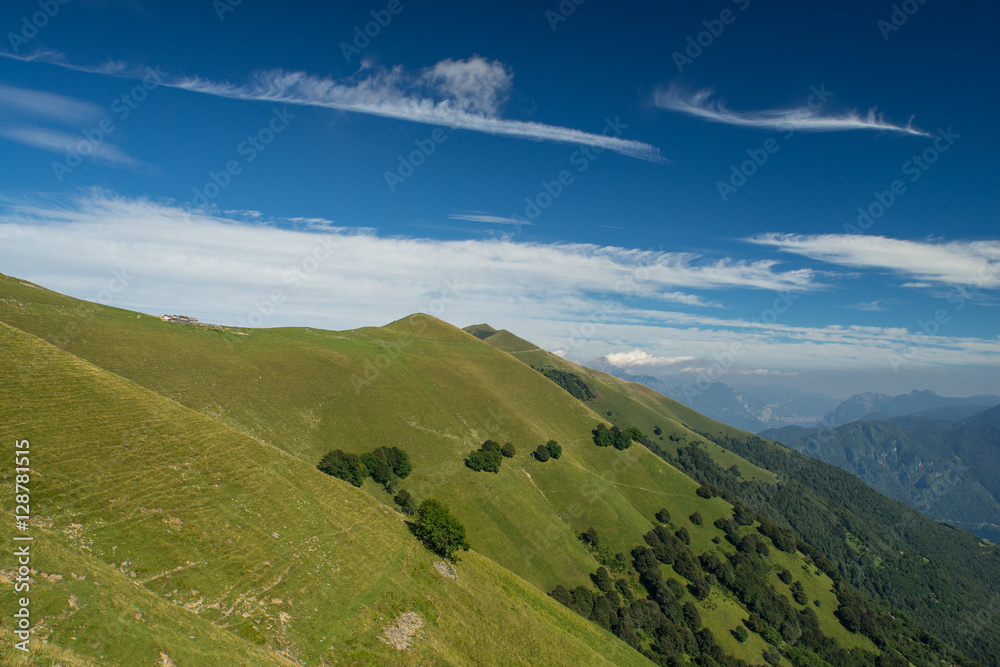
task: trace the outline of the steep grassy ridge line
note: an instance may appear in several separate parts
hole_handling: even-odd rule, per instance
[[[77,664],[152,665],[164,654],[179,665],[273,665],[330,662],[377,664],[487,664],[500,655],[524,664],[540,658],[547,664],[647,664],[644,658],[609,634],[558,605],[533,586],[473,552],[458,566],[458,580],[445,579],[430,566],[434,558],[410,536],[400,516],[365,492],[324,475],[310,465],[6,325],[0,323],[0,411],[6,418],[0,429],[2,441],[31,439],[34,552],[33,619],[50,646],[39,648],[39,664],[63,659],[65,649]],[[377,638],[402,611],[416,611],[426,623],[415,645],[404,656]],[[0,514],[0,564],[12,563],[11,509],[5,503]],[[0,607],[13,609],[13,587],[0,587]],[[5,466],[2,486],[9,494],[13,479]]]
[[[546,591],[558,584],[582,584],[598,565],[575,536],[591,525],[608,525],[608,545],[624,552],[641,542],[653,511],[671,503],[671,497],[692,490],[692,481],[641,447],[624,454],[595,448],[589,433],[600,417],[542,376],[502,351],[430,316],[412,316],[383,327],[340,332],[299,329],[252,330],[246,335],[164,322],[145,316],[70,299],[8,279],[0,282],[0,319],[52,341],[85,359],[285,451],[312,465],[328,450],[336,447],[359,453],[380,445],[404,447],[413,457],[414,472],[404,486],[420,500],[432,494],[449,505],[469,529],[470,539],[480,552]],[[519,453],[496,475],[472,472],[463,465],[463,457],[488,438],[515,443]],[[564,459],[540,465],[528,454],[551,437],[564,445]],[[374,496],[389,501],[382,490],[367,482]],[[633,487],[648,489],[638,503]],[[663,471],[650,480],[649,470]]]

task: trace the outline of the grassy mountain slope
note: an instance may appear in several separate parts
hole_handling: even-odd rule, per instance
[[[642,664],[646,660],[609,634],[558,605],[533,586],[474,552],[459,564],[457,580],[447,579],[431,567],[433,557],[412,539],[399,515],[364,491],[320,473],[313,466],[59,350],[26,333],[0,323],[0,403],[6,418],[0,429],[5,442],[27,437],[31,442],[34,577],[31,593],[33,616],[47,643],[36,643],[36,658],[71,664],[155,664],[163,655],[180,665],[273,665],[316,664],[320,661],[374,664],[486,664],[500,655],[517,662],[543,661],[547,664]],[[403,655],[378,639],[383,627],[404,611],[417,612],[425,624],[413,648]],[[11,508],[5,504],[1,514],[0,563],[11,563]],[[3,664],[23,664],[4,634]],[[0,588],[0,602],[6,610],[14,607],[12,586]],[[13,486],[5,470],[4,489]]]
[[[239,332],[167,323],[150,317],[69,299],[10,279],[1,285],[10,295],[0,303],[0,319],[52,341],[76,355],[311,463],[333,447],[360,453],[381,445],[403,447],[412,453],[415,471],[404,486],[419,499],[431,493],[457,510],[478,550],[547,591],[558,583],[582,583],[597,565],[575,536],[592,524],[607,524],[609,546],[628,551],[648,531],[650,514],[679,492],[692,492],[693,481],[641,447],[621,453],[594,448],[589,431],[600,417],[534,371],[465,332],[428,316],[412,316],[383,327],[337,332],[302,329],[270,329]],[[496,476],[473,473],[463,465],[464,456],[488,438],[515,443],[519,453]],[[560,442],[567,452],[559,462],[544,466],[531,459],[529,452],[552,437]],[[372,484],[372,493],[388,503],[389,497]]]
[[[697,482],[642,446],[621,451],[594,446],[590,431],[599,420],[626,417],[649,433],[656,426],[677,451],[694,442],[744,482],[775,488],[776,476],[696,432],[741,435],[643,387],[598,374],[588,376],[600,395],[584,404],[501,348],[428,316],[412,316],[383,327],[340,332],[299,329],[238,330],[166,323],[145,315],[78,301],[6,277],[0,279],[0,320],[11,325],[10,340],[24,338],[7,367],[20,388],[3,396],[6,405],[19,405],[19,395],[35,395],[33,411],[17,411],[12,423],[37,425],[42,438],[67,451],[62,486],[53,486],[56,529],[74,521],[74,511],[91,513],[97,560],[146,578],[184,566],[141,586],[161,598],[198,607],[198,617],[265,652],[291,651],[305,665],[327,655],[352,661],[490,663],[499,655],[544,657],[545,664],[642,661],[627,645],[557,606],[542,591],[588,583],[599,562],[576,536],[590,526],[599,529],[605,555],[642,545],[654,512],[664,506],[689,531],[693,555],[735,553],[714,522],[733,515],[729,501],[696,495]],[[410,537],[386,493],[369,480],[357,490],[314,470],[321,455],[334,447],[360,453],[381,445],[401,447],[410,453],[415,469],[402,485],[420,500],[432,496],[446,502],[468,529],[473,549],[462,563],[458,582],[446,580],[430,567],[431,558]],[[842,645],[877,652],[869,640],[846,630],[834,615],[833,582],[801,553],[777,554],[760,559],[771,579],[781,569],[805,573],[820,627]],[[696,603],[724,652],[757,663],[767,645],[758,633],[739,643],[730,632],[750,614],[731,592],[713,585],[709,597]],[[404,655],[377,640],[382,627],[406,609],[425,617],[425,641]],[[63,358],[162,407],[143,409],[141,400],[83,387],[69,405],[58,400],[77,379],[53,359]],[[472,472],[462,458],[488,438],[515,443],[518,451],[497,474]],[[273,602],[242,607],[241,595],[260,597],[264,589],[282,602],[302,593],[294,609],[314,610],[307,621]],[[552,625],[562,631],[551,652],[530,642],[519,654],[504,645],[508,638],[534,634],[545,643]],[[563,444],[563,458],[542,464],[528,454],[551,437]],[[507,331],[486,337],[522,355],[545,355]],[[113,493],[96,485],[111,460],[114,480],[127,477],[130,487]],[[322,578],[334,563],[359,581]],[[249,541],[246,554],[218,538]],[[180,538],[170,532],[187,526],[200,538]],[[686,520],[695,511],[704,517],[700,527]],[[74,356],[63,355],[32,336],[45,340]],[[41,473],[63,464],[43,461]],[[161,640],[148,638],[150,656]],[[85,460],[79,473],[68,463]],[[664,564],[664,576],[680,576]],[[116,529],[128,525],[127,540]],[[290,556],[288,543],[302,547]],[[73,647],[61,634],[59,646]]]

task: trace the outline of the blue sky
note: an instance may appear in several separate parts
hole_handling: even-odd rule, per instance
[[[696,4],[513,2],[485,9],[453,2],[262,3],[250,1],[36,0],[3,4],[0,20],[0,270],[85,299],[157,314],[175,311],[229,324],[342,328],[381,324],[421,310],[461,326],[486,320],[581,362],[607,353],[629,370],[691,382],[701,379],[784,384],[841,396],[870,389],[897,392],[923,387],[957,395],[1000,390],[1000,264],[996,42],[993,33],[1000,7],[963,2],[767,4],[752,0]]]

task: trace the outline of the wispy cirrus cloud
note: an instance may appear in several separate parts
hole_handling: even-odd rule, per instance
[[[862,130],[887,131],[926,137],[931,135],[912,126],[912,119],[906,126],[890,123],[873,107],[863,116],[854,111],[837,115],[825,110],[825,105],[818,104],[744,112],[733,111],[727,107],[725,99],[719,96],[711,89],[688,91],[675,84],[668,88],[657,91],[654,97],[655,105],[663,109],[681,113],[711,122],[758,129],[779,130],[791,130],[811,132],[832,132]]]
[[[67,123],[79,123],[93,120],[99,117],[101,112],[97,106],[63,95],[37,90],[11,86],[0,83],[0,105],[10,113],[21,115],[30,115],[37,119],[42,118]]]
[[[97,106],[67,96],[44,91],[0,84],[0,137],[38,149],[58,154],[81,153],[96,162],[112,166],[136,169],[142,166],[140,162],[109,141],[94,142],[86,139],[83,135],[71,133],[69,129],[83,129],[97,122],[102,112]],[[85,151],[77,150],[81,143],[87,144]]]
[[[888,271],[917,280],[906,283],[908,287],[923,286],[927,283],[953,285],[976,285],[983,288],[1000,288],[1000,240],[952,241],[912,241],[879,236],[837,234],[819,235],[765,234],[747,238],[750,242],[771,247],[817,260],[850,267]]]
[[[400,67],[373,69],[366,68],[353,77],[341,79],[317,76],[305,72],[276,69],[255,72],[246,83],[221,82],[195,76],[163,78],[161,85],[224,98],[326,108],[523,139],[593,146],[647,161],[663,162],[658,148],[649,144],[604,133],[596,133],[535,122],[504,119],[499,114],[513,87],[513,74],[505,64],[474,56],[464,60],[447,59],[414,73]],[[141,78],[148,70],[112,60],[94,67],[70,63],[63,54],[47,51],[26,55],[0,54],[21,61],[46,63],[77,71],[127,78]]]
[[[66,154],[75,151],[81,140],[80,136],[48,128],[33,126],[0,126],[0,137],[42,150],[59,154]],[[89,157],[96,162],[113,166],[137,169],[141,167],[142,163],[132,157],[116,146],[106,142],[98,143],[89,142],[88,145]]]
[[[486,214],[452,214],[447,217],[450,219],[474,222],[508,225],[532,225],[535,224],[525,220],[519,220],[515,218],[488,215]]]

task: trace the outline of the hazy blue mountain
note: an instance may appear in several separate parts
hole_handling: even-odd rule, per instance
[[[633,375],[625,369],[614,366],[602,357],[589,362],[589,366],[625,380],[642,384],[664,395],[674,399],[706,415],[735,427],[753,432],[790,424],[817,424],[825,413],[838,405],[838,399],[823,395],[779,386],[729,385],[722,383],[711,383],[702,390],[683,385],[672,385],[661,379],[646,375]]]
[[[852,396],[825,415],[823,423],[831,425],[841,425],[861,419],[871,414],[885,415],[890,417],[914,414],[940,408],[953,408],[973,406],[982,409],[1000,404],[1000,396],[990,395],[982,395],[958,398],[941,396],[930,390],[915,390],[907,394],[895,396],[872,392],[868,392]]]
[[[870,415],[861,420],[830,429],[817,430],[792,426],[764,431],[761,435],[851,472],[882,493],[908,504],[935,519],[957,524],[988,536],[1000,532],[1000,406],[960,416],[972,410],[969,406],[952,405],[923,410],[920,414],[897,417]],[[881,409],[904,409],[906,402],[900,400]],[[922,404],[927,397],[922,395],[909,402],[910,406]]]

